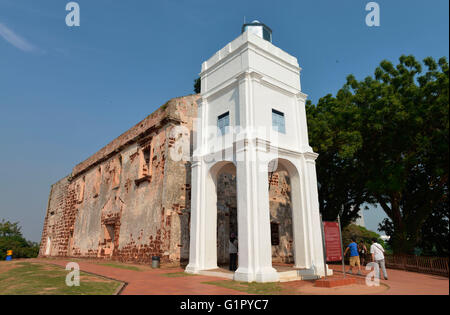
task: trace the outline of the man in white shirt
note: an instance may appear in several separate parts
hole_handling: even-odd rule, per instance
[[[387,272],[385,266],[384,248],[378,243],[376,238],[372,239],[372,244],[370,248],[370,252],[372,255],[372,260],[382,269],[383,275],[385,280],[388,280]],[[377,277],[381,279],[378,269],[377,273]]]

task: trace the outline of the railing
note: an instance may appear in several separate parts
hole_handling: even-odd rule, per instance
[[[428,257],[424,256],[404,255],[385,255],[385,263],[387,268],[403,270],[429,274],[438,275],[446,277],[449,277],[449,257]],[[370,254],[365,255],[365,264],[366,264],[372,261],[371,253]],[[348,254],[345,258],[345,263],[348,264],[349,260]],[[340,262],[334,262],[330,264],[340,264]]]
[[[439,275],[449,277],[449,261],[448,257],[427,257],[423,256],[403,255],[387,255],[385,258],[386,266],[387,268],[398,269],[423,273]]]

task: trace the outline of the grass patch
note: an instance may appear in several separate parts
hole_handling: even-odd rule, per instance
[[[214,285],[225,288],[256,295],[273,295],[284,294],[284,290],[279,283],[275,282],[271,283],[259,283],[253,282],[251,283],[234,281],[230,280],[219,280],[221,281],[216,281],[202,282],[205,284]]]
[[[174,278],[178,277],[195,276],[194,274],[191,274],[183,272],[171,272],[173,273],[169,273],[161,274],[164,276]]]
[[[110,262],[112,263],[98,263],[99,265],[111,267],[122,269],[130,270],[135,271],[142,271],[139,267],[128,265],[127,265],[116,263]]]
[[[0,273],[0,295],[112,295],[120,285],[120,282],[107,279],[80,272],[80,286],[68,287],[65,282],[68,271],[61,267],[47,264],[26,262],[13,263],[13,268]]]

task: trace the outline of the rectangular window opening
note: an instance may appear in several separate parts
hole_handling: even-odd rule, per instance
[[[112,189],[116,189],[119,188],[120,184],[120,178],[122,167],[122,158],[121,154],[119,154],[114,164],[115,164],[114,167],[112,171],[112,179],[113,177],[112,184]]]
[[[151,149],[148,145],[143,151],[144,162],[142,172],[144,176],[148,176],[150,172],[150,157]]]
[[[228,131],[230,122],[229,119],[229,112],[227,112],[219,116],[218,117],[218,128],[219,136],[222,135],[226,134]]]
[[[102,179],[101,167],[98,167],[97,171],[96,171],[94,187],[93,192],[93,196],[94,198],[98,197],[98,196],[100,192],[101,179]]]
[[[281,133],[286,133],[285,126],[285,118],[284,113],[281,112],[274,109],[272,109],[272,123],[273,129]]]
[[[138,177],[139,178],[135,179],[135,183],[137,186],[144,182],[150,182],[151,180],[152,172],[152,168],[153,152],[152,145],[150,142],[146,144],[141,146],[138,150],[139,154],[139,164]]]
[[[279,229],[279,224],[275,222],[271,222],[270,224],[271,228],[271,245],[276,246],[277,246],[280,244]]]

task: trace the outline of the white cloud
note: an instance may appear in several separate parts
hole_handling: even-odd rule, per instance
[[[23,38],[7,27],[4,24],[0,23],[0,36],[12,45],[21,50],[25,52],[31,52],[36,50],[36,49],[33,45]]]

